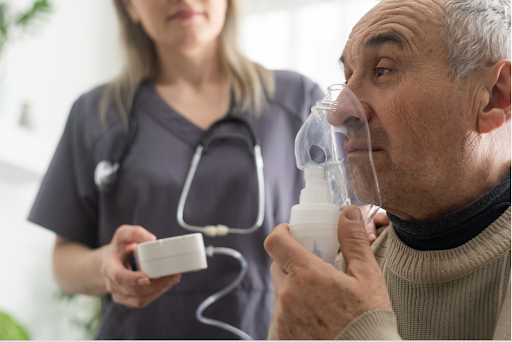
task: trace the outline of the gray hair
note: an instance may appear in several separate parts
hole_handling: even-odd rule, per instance
[[[456,81],[464,81],[477,69],[504,59],[511,59],[511,19],[510,0],[446,0],[447,14],[447,23],[443,33],[448,49],[447,63],[451,69],[452,75]]]

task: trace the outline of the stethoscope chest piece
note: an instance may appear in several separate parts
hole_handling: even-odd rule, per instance
[[[110,193],[115,185],[117,181],[117,171],[119,168],[119,163],[114,163],[113,165],[110,161],[104,160],[98,163],[95,169],[94,175],[94,179],[96,187],[97,187],[98,191],[105,193]]]

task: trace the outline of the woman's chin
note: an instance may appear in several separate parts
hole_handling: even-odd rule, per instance
[[[174,39],[167,39],[167,41],[164,45],[174,50],[179,51],[191,51],[203,48],[208,46],[213,43],[216,39],[216,37],[203,34],[190,30],[192,32],[185,32]]]

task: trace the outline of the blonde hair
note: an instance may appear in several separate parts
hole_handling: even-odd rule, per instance
[[[239,14],[237,0],[228,0],[224,25],[219,36],[219,50],[222,67],[230,86],[234,98],[235,110],[244,111],[252,110],[256,115],[260,114],[266,105],[267,99],[272,97],[275,89],[275,82],[273,73],[257,63],[251,61],[242,54],[238,47],[238,39],[237,35]],[[134,97],[140,82],[155,75],[156,71],[157,58],[154,43],[139,24],[133,22],[127,12],[121,0],[114,0],[121,28],[121,39],[125,54],[125,67],[119,76],[107,84],[100,102],[100,117],[103,123],[106,124],[106,112],[111,103],[115,104],[126,125]]]

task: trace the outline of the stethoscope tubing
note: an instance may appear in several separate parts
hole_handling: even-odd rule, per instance
[[[261,148],[259,144],[255,144],[253,154],[257,173],[258,187],[258,215],[255,223],[249,228],[233,228],[227,227],[227,234],[231,233],[236,234],[249,234],[255,232],[262,224],[264,219],[265,203],[265,191],[263,167],[263,160],[261,152]],[[200,160],[203,153],[204,147],[201,143],[197,147],[193,157],[191,163],[180,198],[177,211],[177,221],[181,227],[190,231],[206,233],[206,227],[202,227],[188,224],[184,220],[184,210],[189,191],[197,169]]]

